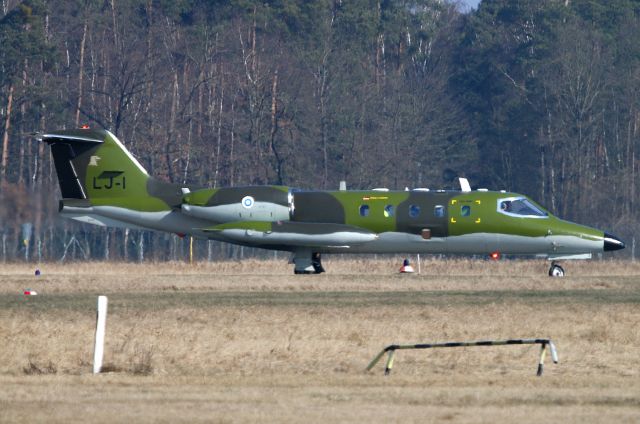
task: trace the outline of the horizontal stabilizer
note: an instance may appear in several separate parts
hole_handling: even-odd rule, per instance
[[[69,129],[65,130],[59,130],[51,132],[41,133],[37,133],[34,135],[35,139],[49,143],[58,142],[75,142],[96,143],[103,143],[106,136],[106,131],[102,130],[82,129]]]
[[[308,247],[349,246],[357,245],[376,240],[378,235],[370,231],[358,227],[341,224],[315,223],[288,221],[269,222],[265,221],[238,221],[201,229],[205,232],[216,233],[228,239],[236,242],[266,245],[278,245],[283,244]]]
[[[91,163],[97,166],[97,161],[100,157],[95,154],[93,161],[89,162],[88,156],[103,144],[107,133],[103,130],[79,129],[69,129],[35,134],[35,138],[50,145],[62,196],[67,199],[88,199],[87,186],[85,182],[86,174],[86,166]]]

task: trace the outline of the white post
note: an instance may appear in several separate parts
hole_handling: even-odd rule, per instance
[[[108,300],[106,296],[99,296],[97,306],[97,320],[95,338],[93,369],[93,373],[98,375],[101,371],[103,360],[104,346],[106,322],[107,308]]]
[[[417,254],[418,270],[418,274],[421,274],[421,261],[420,254]]]

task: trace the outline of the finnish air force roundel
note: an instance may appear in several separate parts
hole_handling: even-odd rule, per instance
[[[251,196],[245,196],[241,201],[243,207],[248,209],[252,207],[254,204],[254,198]]]

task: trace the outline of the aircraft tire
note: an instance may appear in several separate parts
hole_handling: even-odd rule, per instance
[[[557,264],[552,264],[549,270],[549,276],[552,277],[564,277],[565,273],[564,269],[559,265]]]

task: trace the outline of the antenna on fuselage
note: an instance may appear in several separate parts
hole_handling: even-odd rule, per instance
[[[467,179],[465,178],[459,177],[459,181],[462,193],[463,192],[470,192],[472,191],[469,183]]]

